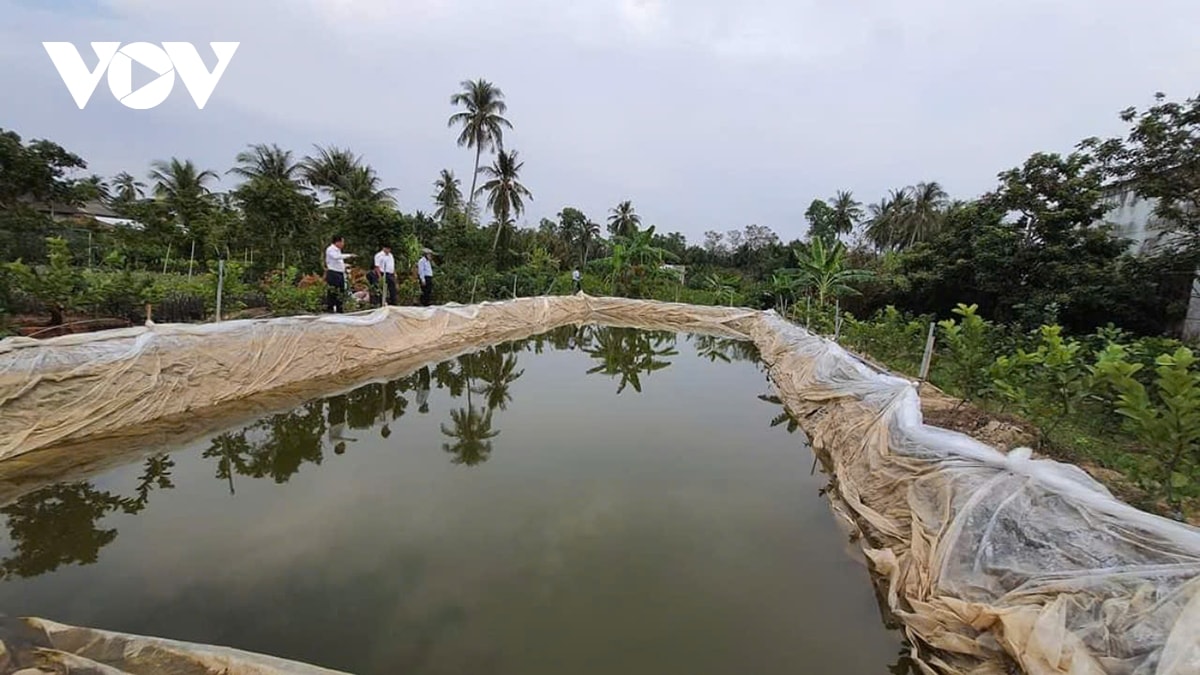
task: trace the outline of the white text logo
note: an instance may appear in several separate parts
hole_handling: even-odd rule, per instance
[[[106,71],[110,91],[118,101],[129,108],[143,110],[157,107],[172,93],[177,73],[199,109],[203,109],[238,47],[239,42],[210,42],[210,46],[218,59],[213,71],[208,70],[195,47],[189,42],[164,42],[161,47],[152,43],[136,42],[121,46],[120,42],[92,42],[91,46],[99,61],[94,70],[89,70],[76,47],[70,42],[44,42],[43,45],[79,108],[84,109]],[[155,74],[154,80],[133,91],[133,66],[134,62]]]

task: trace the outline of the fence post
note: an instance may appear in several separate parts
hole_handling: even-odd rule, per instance
[[[224,275],[225,271],[225,261],[222,257],[218,262],[219,271],[216,304],[216,314],[215,318],[217,322],[221,321],[222,300]]]
[[[927,380],[928,374],[930,367],[935,338],[935,323],[931,321],[929,328],[919,375],[919,381],[922,383]]]

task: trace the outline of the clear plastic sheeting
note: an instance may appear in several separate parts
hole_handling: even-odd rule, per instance
[[[54,444],[123,432],[164,418],[198,416],[206,409],[279,391],[301,391],[305,382],[377,372],[391,365],[542,332],[563,325],[592,323],[726,335],[755,341],[784,402],[805,428],[814,448],[835,471],[839,506],[853,515],[865,538],[866,554],[883,581],[887,602],[913,639],[918,663],[929,672],[985,674],[1010,672],[1014,663],[1033,675],[1200,675],[1200,530],[1134,509],[1120,502],[1078,467],[1034,457],[1023,447],[1004,452],[963,435],[923,425],[918,392],[913,382],[878,372],[832,342],[810,334],[770,312],[575,295],[439,308],[390,308],[360,315],[308,317],[189,326],[155,326],[38,341],[15,339],[0,342],[0,457],[13,457]],[[36,463],[37,454],[18,461]]]
[[[347,675],[340,672],[233,649],[68,626],[40,619],[0,618],[0,644],[4,648],[0,660],[0,673],[47,673],[71,675]]]

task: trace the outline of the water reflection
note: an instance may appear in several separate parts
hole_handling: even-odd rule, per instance
[[[511,386],[523,376],[520,354],[579,349],[597,363],[585,373],[617,380],[617,395],[629,388],[641,393],[647,376],[670,367],[680,338],[674,333],[589,326],[568,326],[540,335],[492,347],[420,369],[400,379],[363,385],[349,392],[306,403],[289,412],[266,416],[243,428],[215,435],[201,457],[214,462],[213,473],[235,495],[238,479],[266,479],[282,485],[306,467],[321,466],[329,451],[342,456],[366,433],[376,429],[385,440],[395,433],[392,427],[414,408],[418,414],[431,414],[430,390],[444,391],[455,405],[438,414],[448,415],[439,427],[445,439],[441,448],[454,465],[473,467],[490,460],[503,414],[514,403]],[[148,458],[134,493],[124,497],[85,481],[57,484],[25,495],[0,510],[5,517],[13,552],[0,562],[2,578],[39,576],[65,565],[86,565],[97,562],[100,550],[116,538],[118,530],[99,526],[104,517],[117,512],[135,516],[147,507],[151,491],[173,489],[170,474],[175,463],[164,454]],[[758,362],[758,352],[750,342],[708,336],[685,335],[701,357],[714,362]],[[773,428],[786,422],[789,434],[799,429],[796,421],[785,409],[768,422]],[[764,394],[759,399],[783,407],[778,397]]]
[[[642,393],[641,376],[670,367],[671,363],[661,358],[678,355],[675,347],[676,335],[672,333],[644,331],[625,328],[612,328],[598,332],[594,345],[583,350],[601,363],[586,372],[590,374],[604,374],[620,380],[615,393],[619,394],[630,384],[636,392]]]
[[[147,459],[139,483],[132,496],[123,497],[97,489],[91,484],[83,481],[53,485],[26,495],[0,509],[6,520],[13,553],[0,561],[0,578],[28,578],[51,572],[64,565],[88,565],[98,561],[99,550],[117,537],[117,529],[99,529],[99,520],[110,513],[136,514],[147,508],[150,492],[155,489],[168,489],[174,487],[169,475],[174,463],[169,457],[159,455]]]

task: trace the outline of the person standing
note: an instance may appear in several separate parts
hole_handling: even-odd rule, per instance
[[[328,286],[326,303],[327,311],[335,313],[342,313],[344,296],[346,289],[346,269],[345,260],[355,257],[355,254],[349,254],[343,253],[344,237],[336,235],[331,238],[331,243],[325,251],[325,279]]]
[[[572,273],[572,278],[575,292],[577,293],[581,292],[582,288],[581,273],[579,269],[575,268]]]
[[[398,305],[398,297],[397,283],[395,275],[395,263],[390,244],[384,243],[374,258],[374,271],[382,286],[380,293],[383,294],[383,289],[386,289],[386,305]]]
[[[422,306],[428,306],[432,303],[433,281],[433,269],[432,262],[433,251],[428,248],[424,248],[422,257],[419,259],[417,268],[418,278],[421,290],[421,296],[420,301]]]

